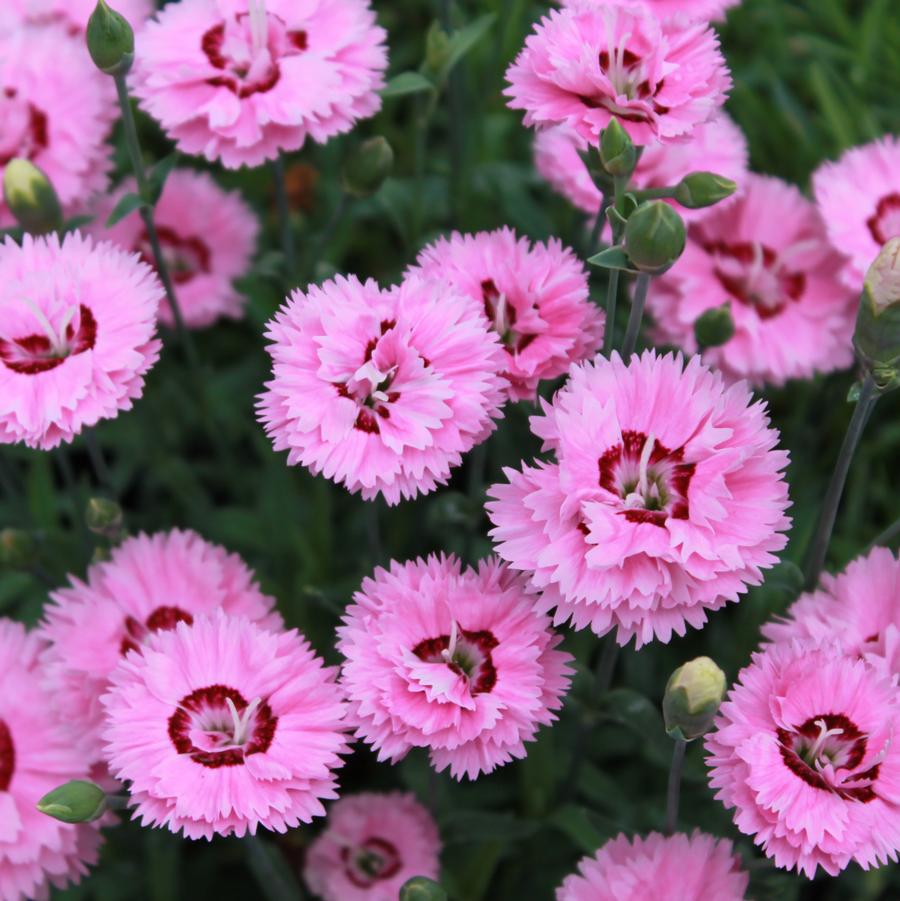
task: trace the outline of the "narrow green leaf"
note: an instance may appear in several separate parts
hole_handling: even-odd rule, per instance
[[[129,192],[122,196],[116,204],[106,221],[106,227],[111,227],[135,211],[147,205],[137,193]]]
[[[549,819],[549,823],[568,836],[583,853],[592,854],[614,834],[618,831],[615,824],[579,805],[570,804],[558,809]]]
[[[607,269],[615,269],[620,270],[633,271],[632,264],[624,250],[620,245],[607,248],[591,257],[586,261],[591,265]]]
[[[443,81],[464,56],[469,53],[488,32],[496,18],[496,13],[489,13],[479,17],[468,25],[452,34],[447,49],[447,53],[442,67],[438,73],[439,80]]]
[[[157,163],[150,172],[148,176],[149,203],[155,207],[160,197],[168,176],[173,169],[177,161],[177,153],[172,153],[167,156]]]
[[[380,92],[383,99],[389,99],[436,90],[433,84],[430,80],[420,73],[412,71],[408,71],[399,74],[390,79],[384,88]]]

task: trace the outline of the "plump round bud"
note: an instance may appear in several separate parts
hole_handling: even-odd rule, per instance
[[[107,797],[102,788],[92,782],[80,780],[74,780],[59,786],[40,799],[36,806],[39,811],[60,821],[72,824],[89,822],[97,819],[103,815],[107,809]]]
[[[883,391],[897,386],[900,369],[900,237],[895,237],[887,242],[867,272],[858,312],[854,337],[854,344],[863,367],[875,377],[876,385]]]
[[[684,177],[675,187],[673,195],[674,199],[683,206],[690,209],[696,209],[711,206],[732,195],[737,189],[736,182],[710,172],[694,172]]]
[[[0,531],[0,568],[12,570],[26,570],[30,568],[38,561],[38,548],[34,537],[28,532],[12,528],[6,528]]]
[[[625,250],[635,269],[653,275],[658,275],[668,270],[677,260],[685,248],[686,234],[683,220],[671,206],[663,201],[654,200],[642,203],[628,218],[625,226],[624,239]]]
[[[355,197],[362,198],[375,194],[392,171],[394,158],[393,150],[387,140],[381,136],[376,136],[361,143],[350,155],[344,165],[342,173],[342,184],[345,191]]]
[[[627,178],[632,174],[637,162],[637,151],[630,137],[616,119],[612,119],[607,127],[601,132],[600,143],[600,156],[601,164],[606,172],[611,176],[619,178]]]
[[[399,901],[447,901],[448,897],[447,893],[438,883],[431,879],[423,876],[416,876],[408,880],[401,886],[399,894]]]
[[[684,664],[673,672],[667,684],[663,702],[663,711],[666,730],[671,737],[689,742],[703,735],[710,729],[726,691],[726,682],[724,673],[711,658],[701,656]]]
[[[3,178],[3,192],[6,203],[12,214],[26,232],[37,235],[49,233],[61,228],[63,223],[62,210],[56,193],[48,178],[40,169],[27,159],[15,158],[6,163]]]
[[[132,28],[124,16],[109,7],[104,0],[99,0],[88,21],[86,32],[87,45],[92,60],[100,70],[112,76],[124,76],[130,70],[134,57],[134,36]]]
[[[735,331],[735,325],[731,311],[731,303],[726,303],[718,307],[706,311],[694,322],[694,331],[697,342],[701,348],[721,346],[731,340]]]
[[[426,34],[425,56],[423,64],[423,73],[432,78],[438,78],[442,76],[450,60],[451,47],[449,34],[443,29],[438,21],[434,21]]]
[[[123,513],[121,507],[114,501],[105,498],[95,497],[88,501],[85,514],[85,521],[88,528],[91,532],[109,538],[115,537],[120,533],[123,522]]]

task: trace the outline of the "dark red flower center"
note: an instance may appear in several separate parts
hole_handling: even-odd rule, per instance
[[[159,606],[148,616],[143,624],[131,616],[126,617],[124,625],[126,634],[123,638],[120,645],[120,652],[123,656],[132,650],[138,650],[141,643],[145,640],[149,633],[174,629],[180,621],[190,625],[194,622],[191,614],[176,606]]]
[[[362,889],[370,888],[376,882],[392,878],[401,870],[402,862],[397,849],[394,844],[384,839],[372,837],[367,839],[355,848],[345,847],[341,849],[341,859],[344,865],[345,874],[352,884]]]
[[[471,695],[490,692],[496,683],[497,675],[492,658],[492,650],[498,646],[499,642],[491,632],[486,630],[470,631],[460,628],[455,624],[451,633],[423,640],[413,648],[413,653],[424,662],[446,665],[455,673],[467,678]]]
[[[593,95],[579,95],[582,102],[590,108],[604,108],[620,119],[637,122],[650,122],[654,116],[666,114],[670,110],[655,99],[663,87],[664,79],[654,85],[648,79],[644,62],[638,54],[621,45],[599,52],[598,63],[600,70],[609,82],[612,94],[598,92]],[[633,105],[630,101],[642,101],[644,105]]]
[[[20,98],[16,89],[12,87],[5,87],[0,94],[0,120],[3,124],[0,130],[0,166],[4,165],[14,158],[34,159],[48,144],[48,125],[45,113],[30,103]]]
[[[182,698],[168,722],[168,735],[178,754],[187,754],[197,763],[210,768],[243,765],[247,756],[268,751],[274,737],[278,721],[267,702],[257,697],[249,705],[240,692],[227,686],[217,684],[198,689]]]
[[[175,284],[182,284],[192,280],[197,273],[209,273],[211,255],[209,247],[199,236],[181,236],[172,228],[162,225],[156,225],[161,250],[171,276]],[[155,268],[155,261],[148,235],[145,231],[140,234],[133,248],[147,265]]]
[[[622,432],[622,441],[603,452],[598,461],[600,486],[618,499],[619,513],[631,522],[663,526],[668,518],[689,519],[688,489],[695,470],[695,463],[684,462],[684,447],[670,450],[650,436],[640,432],[627,430]]]
[[[880,199],[873,214],[867,221],[867,225],[875,241],[881,246],[894,237],[900,236],[900,193],[894,192]]]
[[[796,729],[777,729],[781,756],[790,771],[815,788],[836,794],[845,800],[852,800],[867,803],[876,797],[874,786],[879,774],[880,764],[869,765],[865,771],[858,771],[866,755],[868,739],[850,719],[841,714],[824,714],[810,718]]]
[[[484,312],[493,329],[497,332],[508,352],[513,354],[521,352],[533,342],[538,336],[533,333],[521,332],[516,328],[518,315],[516,308],[509,300],[505,294],[500,291],[492,279],[485,279],[481,284]]]
[[[806,279],[804,273],[792,271],[774,250],[757,242],[747,242],[729,243],[718,241],[706,244],[705,249],[714,258],[714,272],[720,283],[732,298],[745,305],[753,307],[761,319],[767,319],[780,314],[789,302],[799,300],[805,291]]]
[[[0,791],[7,791],[10,786],[15,767],[15,751],[10,730],[5,722],[0,718]]]
[[[37,374],[51,370],[62,364],[67,357],[82,353],[95,347],[97,332],[97,323],[90,309],[82,304],[77,309],[71,308],[68,320],[54,327],[43,313],[39,311],[43,331],[12,339],[0,338],[0,361],[14,372],[25,374]]]

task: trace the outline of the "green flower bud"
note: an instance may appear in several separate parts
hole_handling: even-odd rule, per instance
[[[364,198],[375,194],[392,171],[394,158],[393,150],[387,140],[381,136],[376,136],[361,143],[350,155],[343,166],[342,177],[342,185],[345,191],[355,197]]]
[[[3,194],[11,213],[26,232],[37,235],[49,233],[62,227],[63,221],[62,210],[54,188],[45,174],[29,160],[15,157],[6,164],[3,177]]]
[[[720,306],[706,310],[694,323],[694,331],[697,342],[700,348],[715,347],[725,344],[732,338],[735,332],[735,326],[731,311],[731,304],[728,302]]]
[[[627,219],[624,234],[624,247],[635,269],[653,275],[661,274],[670,268],[677,261],[684,249],[686,237],[685,227],[682,219],[669,204],[658,200],[643,202]]]
[[[86,525],[91,532],[110,538],[116,537],[121,530],[123,523],[123,511],[117,502],[96,496],[88,501],[85,516]]]
[[[883,391],[897,386],[900,367],[900,237],[895,237],[887,242],[867,272],[857,317],[854,338],[854,344],[863,367],[875,377],[876,385]]]
[[[441,26],[438,21],[434,21],[430,27],[426,35],[425,57],[422,68],[424,74],[432,78],[439,78],[443,76],[450,60],[451,46],[450,36]]]
[[[134,36],[132,28],[124,16],[109,7],[104,0],[99,0],[88,21],[86,32],[87,45],[92,60],[100,70],[114,77],[123,76],[130,70],[134,57]]]
[[[401,887],[399,893],[399,901],[447,901],[448,897],[447,893],[438,883],[431,879],[423,876],[416,876],[406,881]]]
[[[12,570],[28,570],[37,562],[38,556],[37,543],[31,534],[22,530],[11,528],[0,529],[0,567]]]
[[[683,206],[690,209],[696,209],[711,206],[732,195],[737,188],[736,183],[728,179],[710,172],[694,172],[684,177],[675,187],[673,196],[676,201]]]
[[[666,731],[673,738],[688,741],[698,738],[709,731],[726,691],[725,675],[715,662],[708,657],[702,656],[686,663],[674,671],[667,684],[663,702],[663,709]]]
[[[632,174],[637,162],[637,151],[630,137],[614,117],[608,126],[602,131],[600,139],[600,161],[604,169],[609,175],[619,178],[627,178]]]
[[[107,809],[107,797],[102,788],[92,782],[79,780],[74,780],[59,786],[40,799],[36,806],[39,811],[60,821],[72,824],[89,822],[100,818]]]

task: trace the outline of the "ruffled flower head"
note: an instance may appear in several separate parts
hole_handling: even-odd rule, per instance
[[[240,318],[245,301],[234,288],[233,280],[247,273],[255,247],[259,226],[253,213],[237,192],[224,191],[208,173],[181,168],[169,174],[154,212],[154,219],[163,255],[167,262],[185,324],[192,328],[204,328],[221,317]],[[130,181],[121,190],[98,206],[93,233],[139,255],[148,265],[155,266],[154,258],[142,220],[138,215],[129,215],[110,228],[104,227],[108,215],[124,192],[136,190]],[[175,325],[168,303],[159,308],[160,320],[169,327]]]
[[[72,36],[78,38],[83,48],[83,36],[89,19],[97,4],[96,0],[3,0],[11,13],[27,24],[38,26],[61,26]],[[154,0],[112,0],[110,6],[127,19],[136,32],[155,9]]]
[[[724,19],[727,10],[739,4],[741,0],[587,0],[598,6],[605,5],[609,6],[618,5],[627,6],[642,2],[659,18],[665,18],[676,15],[681,14],[692,19],[720,21]],[[574,5],[580,0],[561,0],[559,5],[564,6]]]
[[[474,778],[526,753],[525,743],[534,739],[539,727],[552,722],[570,682],[569,655],[556,649],[561,639],[552,631],[548,618],[533,611],[534,602],[523,579],[492,558],[482,562],[477,571],[463,569],[455,558],[431,557],[401,564],[393,562],[389,571],[379,568],[362,585],[340,626],[338,649],[345,656],[341,679],[350,701],[349,721],[360,738],[377,750],[379,760],[399,761],[414,747],[429,748],[432,765],[440,772],[449,766],[453,778]]]
[[[719,711],[715,730],[705,738],[711,782],[717,798],[734,811],[734,821],[741,832],[750,836],[780,868],[797,869],[812,879],[819,867],[834,876],[854,860],[864,869],[896,860],[900,841],[900,707],[895,680],[883,666],[848,656],[838,646],[816,646],[797,641],[776,645],[753,657]]]
[[[529,573],[533,587],[543,592],[537,604],[542,611],[556,607],[555,623],[570,620],[577,629],[589,626],[600,636],[614,629],[620,645],[634,637],[637,648],[655,638],[665,642],[705,623],[707,615],[762,581],[762,570],[778,562],[774,554],[785,546],[787,487],[783,476],[788,454],[775,450],[779,433],[770,427],[764,403],[754,400],[744,383],[728,387],[696,358],[685,364],[681,357],[646,352],[626,365],[617,355],[572,368],[569,382],[530,424],[557,460],[505,471],[508,482],[491,486],[487,507],[497,551],[515,569]]]
[[[191,624],[197,616],[220,609],[274,629],[280,627],[281,619],[274,611],[274,599],[261,593],[252,573],[238,556],[206,541],[192,531],[176,531],[131,537],[112,551],[111,559],[90,566],[86,581],[71,577],[70,586],[51,592],[51,603],[46,606],[41,635],[49,643],[43,661],[46,686],[61,720],[68,725],[70,735],[86,756],[96,759],[100,752],[103,721],[99,698],[107,688],[110,674],[130,651],[140,651],[153,634],[174,628],[179,622]]]
[[[164,289],[150,268],[133,256],[108,243],[96,243],[76,232],[63,237],[33,238],[26,234],[21,247],[8,237],[0,246],[0,443],[22,442],[46,450],[71,439],[83,429],[129,408],[142,393],[145,375],[158,358],[160,343],[155,337],[157,311]]]
[[[320,143],[351,129],[358,120],[372,115],[381,107],[379,93],[387,63],[384,30],[377,26],[368,0],[320,0],[314,3],[298,3],[294,0],[186,0],[166,6],[138,35],[133,89],[147,111],[156,118],[183,153],[200,154],[229,168],[258,165],[284,151],[299,150],[308,136]]]
[[[7,619],[0,619],[0,899],[11,901],[48,897],[50,885],[60,888],[78,881],[97,860],[100,837],[96,824],[72,825],[63,823],[39,812],[35,806],[43,796],[61,784],[71,780],[89,778],[88,765],[58,728],[52,716],[49,698],[41,689],[38,658],[41,646],[37,636],[27,633],[22,625]]]
[[[724,345],[703,351],[704,360],[722,370],[729,379],[747,379],[752,383],[782,385],[787,380],[845,368],[853,363],[852,338],[857,300],[839,279],[842,262],[829,244],[815,207],[793,186],[774,178],[749,174],[740,195],[722,209],[717,208],[690,229],[685,252],[673,268],[653,284],[647,304],[656,324],[655,339],[695,353],[694,322],[706,311],[729,303],[735,326],[734,337]]]
[[[509,107],[525,111],[524,124],[541,128],[565,123],[592,145],[598,144],[600,133],[615,116],[637,145],[686,140],[697,126],[709,120],[723,103],[731,82],[715,33],[708,25],[679,17],[660,20],[643,4],[611,6],[586,0],[574,0],[563,9],[550,11],[538,24],[507,73]]]
[[[110,691],[101,698],[106,713],[105,754],[113,775],[130,784],[131,801],[143,825],[163,826],[188,838],[254,834],[259,826],[282,833],[325,813],[322,801],[336,798],[336,771],[348,746],[343,724],[345,705],[335,679],[336,671],[325,666],[298,631],[272,632],[243,617],[230,617],[219,609],[212,617],[203,616],[149,636],[140,654],[130,653],[112,673]]]
[[[539,381],[564,375],[570,364],[593,356],[602,343],[605,315],[590,301],[587,274],[578,258],[557,240],[531,245],[526,238],[519,239],[510,228],[495,231],[442,238],[421,253],[416,270],[426,277],[446,281],[459,293],[469,298],[499,336],[506,352],[504,376],[509,384],[507,390],[511,399],[535,399]]]
[[[413,876],[423,876],[437,880],[439,869],[440,838],[433,817],[410,793],[363,793],[342,798],[329,807],[325,831],[310,846],[306,855],[304,878],[313,893],[325,901],[396,901],[401,886]]]
[[[412,276],[392,290],[383,290],[372,280],[361,283],[354,276],[295,291],[268,326],[274,376],[259,399],[259,415],[277,450],[289,450],[288,464],[300,463],[370,500],[380,492],[390,504],[431,491],[448,479],[451,467],[459,465],[463,454],[489,435],[503,399],[505,355],[495,331],[491,330],[482,313],[445,283]]]

